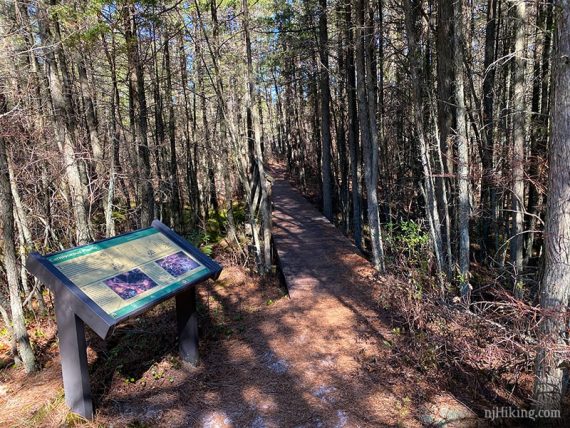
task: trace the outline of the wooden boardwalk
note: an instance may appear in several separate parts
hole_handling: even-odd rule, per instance
[[[273,237],[282,271],[291,297],[295,297],[301,294],[314,293],[323,290],[341,292],[353,283],[375,274],[373,267],[360,253],[358,249],[289,183],[282,168],[275,165],[272,169],[275,178],[272,191],[273,209]]]
[[[378,275],[371,263],[360,254],[359,250],[289,183],[282,168],[273,165],[273,237],[280,264],[291,300],[274,312],[272,329],[280,329],[282,345],[276,353],[289,363],[289,373],[301,381],[296,386],[302,395],[320,395],[320,391],[335,391],[345,398],[337,401],[334,395],[323,397],[326,404],[316,426],[357,426],[404,426],[447,425],[448,419],[439,414],[439,402],[444,403],[442,408],[452,410],[458,426],[476,426],[473,413],[450,394],[437,391],[410,365],[402,364],[401,357],[390,347],[394,339],[391,320],[395,313],[389,313],[380,302],[384,299],[385,285],[396,279],[389,275]],[[402,397],[414,397],[414,409],[404,415],[400,411]]]

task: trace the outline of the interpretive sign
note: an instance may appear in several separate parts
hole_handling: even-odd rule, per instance
[[[93,413],[87,368],[86,349],[83,323],[87,323],[103,340],[110,335],[117,324],[141,313],[170,297],[176,296],[179,342],[180,353],[183,359],[193,364],[198,361],[198,332],[197,327],[195,285],[209,278],[217,278],[222,269],[218,264],[156,219],[151,227],[82,246],[43,256],[38,253],[31,253],[27,261],[27,269],[55,292],[55,303],[66,400],[71,409],[89,419]]]
[[[126,316],[163,295],[167,295],[194,279],[211,275],[210,270],[190,254],[155,228],[151,227],[104,241],[57,253],[46,257],[54,266],[106,313],[116,320]]]

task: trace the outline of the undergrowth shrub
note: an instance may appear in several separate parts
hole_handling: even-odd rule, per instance
[[[228,213],[227,209],[223,208],[218,211],[210,211],[208,220],[201,227],[197,227],[187,234],[186,237],[192,244],[200,248],[203,252],[209,256],[214,256],[214,249],[216,253],[223,252],[225,256],[230,258],[234,264],[246,264],[250,262],[248,254],[244,249],[250,244],[251,238],[247,232],[247,224],[246,207],[244,203],[234,202],[232,206],[232,211],[237,241],[231,239],[228,235],[229,226]]]
[[[386,241],[389,247],[394,254],[400,254],[404,256],[409,264],[413,265],[417,265],[426,259],[426,255],[430,252],[430,239],[428,233],[420,223],[413,220],[405,220],[398,223],[390,222],[385,225],[385,229],[387,234]]]

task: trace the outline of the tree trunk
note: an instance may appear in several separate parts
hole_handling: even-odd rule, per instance
[[[418,43],[416,25],[416,8],[419,6],[412,0],[405,0],[405,12],[406,28],[408,39],[408,56],[410,64],[410,78],[412,83],[413,123],[415,127],[420,151],[420,157],[424,179],[424,195],[426,206],[426,212],[435,254],[438,271],[444,273],[448,273],[448,268],[445,262],[442,250],[443,246],[442,242],[440,219],[438,209],[428,145],[426,139],[423,122],[423,112],[421,96],[421,85],[419,53],[417,49]]]
[[[458,218],[459,256],[460,290],[462,298],[465,303],[469,303],[471,287],[469,283],[470,241],[469,230],[470,208],[469,192],[470,184],[469,153],[465,107],[463,68],[463,2],[460,0],[455,3],[454,8],[455,35],[454,46],[455,97],[457,126],[456,131],[458,159],[457,173],[458,187]]]
[[[524,264],[528,265],[529,259],[534,256],[535,240],[535,232],[541,212],[543,212],[545,195],[541,189],[543,183],[542,178],[545,169],[548,137],[549,95],[549,75],[551,55],[551,45],[553,18],[552,7],[552,1],[550,0],[543,6],[539,5],[539,15],[537,19],[537,33],[542,33],[542,38],[537,34],[535,41],[535,48],[533,74],[533,91],[532,104],[530,157],[528,174],[529,178],[529,190],[527,208],[527,230],[525,248]],[[540,61],[538,55],[538,45],[542,45],[542,53]]]
[[[524,172],[525,150],[525,69],[526,65],[525,50],[526,6],[524,0],[511,0],[517,2],[514,6],[515,24],[515,41],[513,70],[512,131],[513,135],[512,174],[512,195],[511,206],[512,212],[510,257],[513,270],[513,276],[515,291],[520,290],[521,285],[520,280],[523,267],[523,250],[524,238],[523,234],[524,224],[524,209],[525,191]]]
[[[346,34],[340,34],[338,38],[337,50],[338,56],[338,71],[339,75],[338,88],[338,109],[337,134],[338,162],[340,166],[340,186],[338,196],[341,214],[341,221],[343,230],[345,234],[349,234],[350,221],[349,223],[350,210],[348,185],[349,161],[346,140],[346,103],[344,102],[346,95],[346,74],[347,68],[345,64],[346,58],[345,51]],[[343,29],[344,17],[344,11],[343,4],[339,2],[336,8],[336,19],[339,27]]]
[[[338,161],[340,173],[340,183],[338,195],[339,205],[341,216],[341,225],[342,229],[345,234],[349,234],[349,189],[348,185],[349,165],[349,160],[347,152],[346,135],[346,105],[344,101],[346,94],[346,76],[345,53],[344,45],[345,41],[345,36],[343,34],[338,37],[337,49],[338,61],[337,60],[339,78],[338,83],[338,92],[337,99],[341,102],[338,102],[338,117],[336,129],[338,153]],[[341,26],[343,21],[343,5],[339,2],[336,8],[336,17]]]
[[[365,12],[366,0],[357,0],[355,9],[357,20],[356,43],[356,63],[359,118],[362,142],[367,196],[367,210],[374,265],[377,270],[384,271],[384,258],[379,218],[377,194],[378,161],[377,154],[377,133],[375,111],[370,111],[370,107],[376,103],[369,98],[375,96],[372,86],[375,80],[369,75],[368,81],[366,76],[368,43],[370,37],[366,28]]]
[[[181,224],[182,212],[182,206],[179,189],[178,176],[178,162],[176,144],[176,124],[173,99],[172,98],[173,93],[172,86],[172,78],[168,32],[165,32],[164,39],[164,65],[166,73],[166,80],[165,97],[168,110],[168,121],[167,126],[170,145],[169,186],[170,184],[171,204],[170,208],[173,228],[179,228]]]
[[[363,156],[370,156],[370,174],[368,187],[374,191],[372,192],[367,191],[368,215],[374,259],[379,261],[378,265],[381,271],[385,271],[383,244],[379,214],[378,187],[378,181],[379,163],[378,159],[379,149],[379,133],[377,117],[378,111],[378,104],[377,99],[378,95],[376,58],[374,23],[374,13],[371,5],[368,0],[364,0],[367,5],[368,12],[364,10],[365,16],[365,36],[363,40],[365,44],[365,54],[366,60],[365,81],[368,105],[368,116],[370,124],[370,143],[369,154],[366,147],[364,147]],[[366,15],[368,15],[368,21],[366,21]]]
[[[28,253],[34,249],[34,244],[28,220],[20,195],[17,185],[18,181],[14,171],[12,158],[9,151],[7,151],[7,164],[13,202],[15,223],[19,232],[18,235],[20,242],[19,252],[20,256],[20,263],[21,279],[24,290],[27,290],[28,273],[25,267],[25,260]],[[45,312],[45,303],[41,293],[40,286],[36,279],[37,286],[32,290],[37,301],[41,312]],[[32,307],[32,303],[30,299],[30,307]]]
[[[436,41],[437,55],[438,119],[439,139],[440,145],[445,161],[444,163],[445,167],[444,173],[453,173],[453,151],[449,139],[454,120],[453,70],[454,64],[453,58],[454,52],[454,15],[455,3],[451,0],[440,0],[438,6]],[[444,179],[440,179],[437,187],[445,185]]]
[[[150,153],[154,152],[154,162],[156,170],[157,188],[157,192],[155,198],[157,217],[162,221],[164,216],[164,199],[170,199],[168,177],[164,177],[163,171],[168,176],[168,168],[165,164],[166,132],[163,113],[164,109],[163,102],[163,97],[161,91],[162,77],[160,71],[157,44],[159,37],[157,34],[157,24],[151,25],[151,46],[152,62],[150,62],[152,73],[149,73],[152,86],[154,122],[154,131],[152,134],[154,137],[154,146]]]
[[[198,185],[197,170],[197,158],[193,155],[193,151],[196,147],[194,138],[196,123],[195,113],[191,113],[196,110],[195,91],[194,92],[194,101],[192,104],[192,111],[190,109],[190,98],[188,95],[188,81],[187,58],[184,46],[184,40],[182,32],[179,37],[179,41],[178,45],[182,91],[184,103],[184,107],[185,119],[183,128],[185,141],[186,153],[186,175],[185,173],[191,211],[191,218],[190,227],[194,227],[197,224],[199,216],[199,206],[200,197]]]
[[[359,164],[359,155],[358,141],[359,135],[358,118],[356,96],[356,82],[354,58],[354,43],[351,2],[350,0],[346,0],[345,5],[345,30],[347,42],[346,64],[347,68],[347,90],[348,112],[348,145],[350,158],[352,207],[352,217],[353,237],[356,247],[362,249],[361,202],[360,189]]]
[[[105,214],[106,220],[106,236],[110,237],[115,235],[115,222],[113,216],[113,207],[115,188],[115,181],[120,184],[120,188],[124,196],[126,205],[131,207],[131,189],[130,182],[126,182],[122,177],[123,169],[120,154],[121,130],[122,117],[120,109],[120,96],[119,92],[115,56],[116,58],[116,45],[114,36],[111,34],[111,48],[110,50],[104,36],[102,36],[102,42],[105,54],[110,68],[112,87],[110,114],[111,125],[110,130],[111,134],[110,139],[112,141],[111,154],[111,170],[109,174],[109,187],[107,195],[108,203],[107,210]],[[137,174],[136,169],[133,174],[136,180]],[[122,140],[125,141],[124,131]]]
[[[76,240],[79,245],[89,242],[91,237],[86,207],[86,196],[75,151],[76,124],[71,116],[74,109],[71,99],[72,92],[66,70],[65,58],[58,28],[57,15],[47,16],[47,11],[41,9],[39,22],[40,36],[44,46],[50,46],[45,49],[45,58],[48,70],[49,85],[53,108],[55,135],[58,146],[62,156],[69,188],[73,213],[76,226]],[[51,31],[49,21],[53,21],[55,29]],[[54,48],[57,53],[58,60],[57,62]]]
[[[140,211],[140,223],[141,227],[146,227],[150,225],[154,217],[154,194],[152,180],[149,149],[147,132],[148,128],[147,117],[148,116],[145,91],[143,65],[140,59],[138,38],[134,3],[129,3],[124,6],[125,18],[125,40],[127,48],[130,93],[134,112],[134,123],[130,123],[135,129],[135,143],[137,148],[138,160],[140,171],[139,195]]]
[[[226,101],[223,80],[218,66],[219,44],[219,26],[217,14],[217,4],[215,0],[211,0],[210,5],[211,15],[213,23],[211,54],[214,67],[214,80],[215,88],[218,100],[216,113],[220,126],[220,136],[222,141],[228,142],[227,124],[226,115]],[[232,169],[231,152],[226,143],[221,150],[225,158],[228,159],[228,163],[223,169],[222,176],[223,174],[224,191],[227,222],[226,230],[230,243],[240,247],[240,243],[237,237],[234,217],[233,212],[233,192],[231,178]]]
[[[332,193],[331,153],[330,106],[330,92],[328,50],[327,10],[327,0],[319,0],[319,39],[320,75],[319,79],[321,108],[321,162],[322,184],[323,213],[331,222],[333,219]]]
[[[260,191],[260,207],[262,220],[263,238],[263,244],[261,248],[260,261],[260,269],[262,273],[268,273],[271,269],[271,203],[269,198],[266,179],[264,169],[262,148],[261,147],[261,132],[259,128],[259,121],[256,116],[254,107],[255,91],[255,79],[253,73],[252,53],[249,29],[249,17],[248,0],[243,0],[242,4],[244,16],[243,21],[246,54],[247,70],[246,76],[247,84],[245,100],[246,104],[246,117],[248,141],[248,146],[253,148],[253,157],[255,172],[253,173],[258,175]]]
[[[481,241],[487,255],[494,255],[497,230],[496,206],[497,202],[496,190],[494,180],[494,122],[493,118],[495,70],[496,68],[494,64],[496,57],[495,47],[496,43],[497,11],[497,5],[500,0],[487,0],[487,20],[485,40],[484,68],[485,72],[482,91],[483,107],[483,143],[480,147],[480,154],[482,166],[481,201],[481,217],[480,221]]]
[[[451,131],[454,124],[455,106],[453,82],[454,68],[454,10],[458,4],[452,0],[439,0],[437,19],[436,45],[437,57],[437,93],[438,97],[437,110],[438,139],[439,143],[438,153],[441,157],[439,176],[433,179],[437,201],[438,214],[442,224],[440,232],[442,236],[442,251],[446,258],[446,265],[451,267],[452,261],[450,208],[447,202],[448,196],[451,192],[451,183],[449,177],[454,171],[454,154],[451,136]]]
[[[536,366],[536,378],[534,396],[537,407],[544,409],[559,409],[563,391],[563,368],[560,363],[568,357],[559,352],[567,346],[567,325],[568,297],[570,290],[570,168],[570,92],[570,37],[570,3],[566,0],[554,2],[559,8],[555,55],[553,56],[554,86],[554,94],[552,110],[552,135],[550,147],[549,194],[547,204],[547,213],[545,231],[545,270],[540,293],[540,304],[543,311],[540,333],[540,350],[537,355]]]
[[[117,117],[116,110],[120,102],[118,92],[115,72],[113,66],[113,93],[111,94],[110,117],[111,126],[109,132],[110,133],[109,138],[111,142],[110,155],[109,178],[109,182],[106,196],[107,198],[105,213],[105,237],[111,237],[115,235],[115,223],[113,217],[113,205],[115,193],[115,187],[117,172],[120,172],[119,163],[119,135],[117,127]],[[129,192],[125,190],[126,196]]]
[[[7,152],[4,138],[0,135],[0,220],[2,231],[2,239],[3,263],[9,290],[12,326],[12,330],[18,353],[22,361],[25,370],[28,374],[36,369],[35,358],[30,343],[26,328],[20,292],[20,284],[18,274],[18,268],[14,238],[14,229],[13,202],[8,171]],[[7,111],[7,102],[4,94],[0,94],[0,116]]]
[[[97,127],[97,122],[91,91],[89,87],[85,61],[85,57],[81,57],[77,62],[79,82],[80,83],[81,93],[84,101],[86,122],[89,137],[89,141],[91,145],[93,159],[98,180],[102,180],[104,176],[103,151],[101,144]]]

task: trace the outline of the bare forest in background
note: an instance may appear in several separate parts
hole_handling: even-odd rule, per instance
[[[23,264],[30,250],[48,253],[147,226],[157,217],[207,251],[223,238],[238,263],[250,265],[262,275],[272,271],[270,161],[283,163],[300,190],[368,256],[380,274],[393,271],[411,278],[408,292],[416,299],[489,320],[488,328],[503,332],[525,357],[513,358],[510,372],[535,374],[534,400],[530,395],[526,404],[558,409],[565,390],[564,372],[568,365],[567,309],[570,280],[570,8],[567,0],[355,0],[190,0],[181,2],[78,0],[70,1],[0,0],[0,216],[2,224],[2,269],[0,310],[14,356],[28,372],[38,368],[26,328],[26,319],[50,315],[50,293],[27,273]]]

